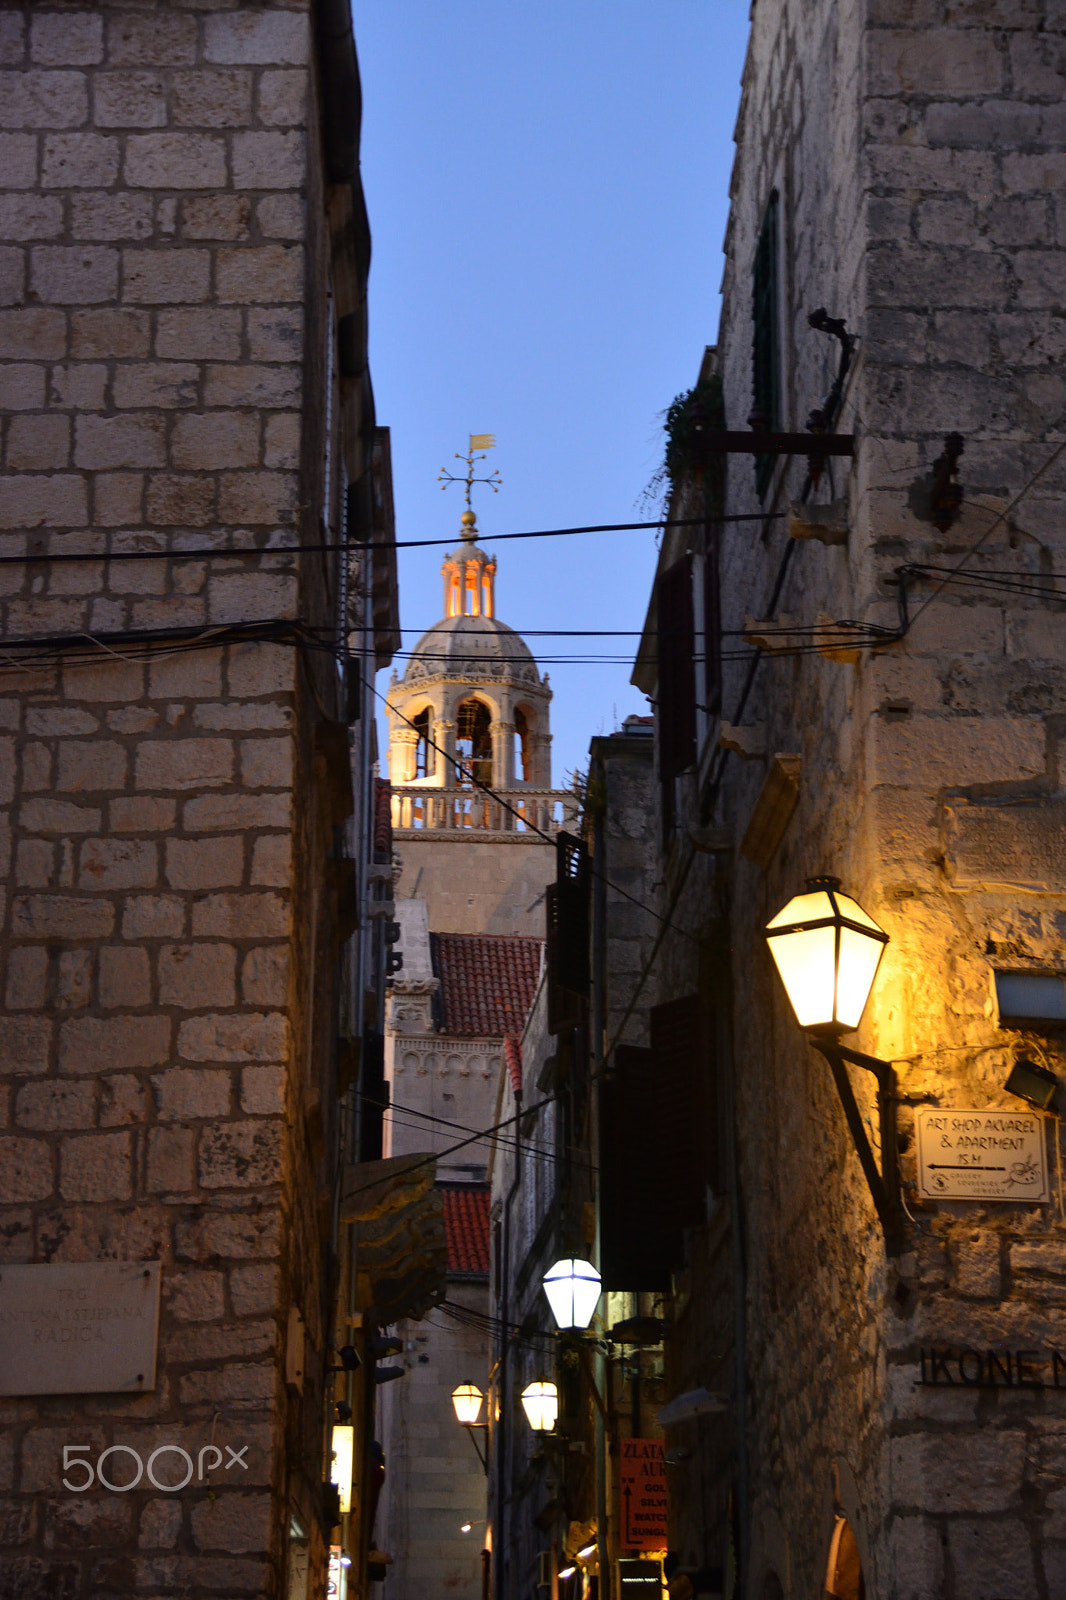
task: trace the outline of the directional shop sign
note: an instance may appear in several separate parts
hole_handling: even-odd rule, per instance
[[[1050,1199],[1043,1118],[1035,1113],[1010,1110],[953,1110],[921,1108],[916,1111],[919,1195],[925,1199],[998,1201],[1017,1204],[1047,1203]]]
[[[661,1550],[667,1547],[667,1504],[663,1440],[657,1439],[623,1438],[620,1442],[620,1544],[626,1550]]]

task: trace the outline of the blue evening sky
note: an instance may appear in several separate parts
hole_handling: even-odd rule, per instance
[[[352,0],[364,95],[362,169],[373,239],[369,352],[379,421],[391,428],[398,540],[457,536],[463,493],[435,482],[473,432],[497,434],[488,464],[504,478],[499,494],[475,489],[480,534],[639,520],[639,496],[661,460],[661,412],[696,379],[703,348],[716,337],[733,133],[750,0],[479,0]],[[487,545],[498,555],[497,614],[518,631],[582,628],[640,630],[654,565],[655,534],[650,530]],[[531,639],[530,644],[552,683],[553,782],[586,765],[590,738],[649,708],[628,680],[636,639]],[[400,551],[400,609],[406,650],[442,615],[439,550]],[[618,663],[552,664],[551,657],[622,657]]]

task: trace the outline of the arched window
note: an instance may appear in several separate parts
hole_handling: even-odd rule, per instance
[[[411,719],[418,736],[415,748],[414,779],[420,779],[432,775],[434,767],[430,744],[431,726],[431,711],[428,707]]]
[[[457,716],[456,741],[456,755],[464,770],[457,775],[460,786],[471,787],[471,781],[468,774],[472,771],[474,781],[480,784],[492,785],[492,756],[491,717],[488,708],[475,698],[460,703]]]
[[[530,730],[526,713],[520,708],[516,708],[514,715],[515,741],[514,762],[515,776],[525,783],[531,781],[531,754],[529,738]]]
[[[866,1590],[859,1551],[854,1535],[846,1518],[838,1513],[831,1543],[825,1585],[827,1594],[835,1600],[866,1600]]]

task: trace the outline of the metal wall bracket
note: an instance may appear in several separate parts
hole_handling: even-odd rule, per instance
[[[887,1255],[899,1255],[905,1247],[904,1215],[901,1196],[896,1118],[897,1092],[895,1071],[891,1063],[850,1049],[836,1041],[809,1034],[809,1041],[826,1059],[831,1069],[845,1116],[883,1230]],[[881,1165],[879,1169],[844,1063],[850,1063],[872,1073],[877,1080],[877,1099],[881,1141]]]

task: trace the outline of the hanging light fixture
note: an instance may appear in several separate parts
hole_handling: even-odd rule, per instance
[[[592,1321],[600,1297],[601,1283],[600,1274],[588,1261],[574,1258],[564,1258],[557,1262],[543,1278],[543,1287],[557,1325],[562,1330],[587,1329]]]
[[[452,1393],[452,1401],[457,1419],[462,1425],[469,1426],[477,1424],[483,1401],[483,1394],[477,1386],[471,1383],[461,1383]]]
[[[558,1416],[558,1392],[556,1384],[548,1380],[535,1380],[526,1387],[521,1396],[521,1402],[531,1428],[537,1432],[549,1432],[553,1430]]]
[[[765,937],[798,1024],[830,1066],[843,1110],[884,1234],[889,1254],[898,1254],[904,1243],[896,1109],[899,1100],[893,1063],[843,1046],[840,1036],[858,1027],[889,936],[852,897],[841,893],[838,878],[823,876],[807,880],[804,891],[789,901],[766,926]],[[876,1078],[881,1151],[879,1166],[844,1063],[862,1068]]]
[[[808,879],[803,893],[793,897],[766,926],[765,937],[795,1016],[802,1029],[834,1036],[856,1030],[889,937],[855,900],[840,892],[840,879],[826,876]]]

